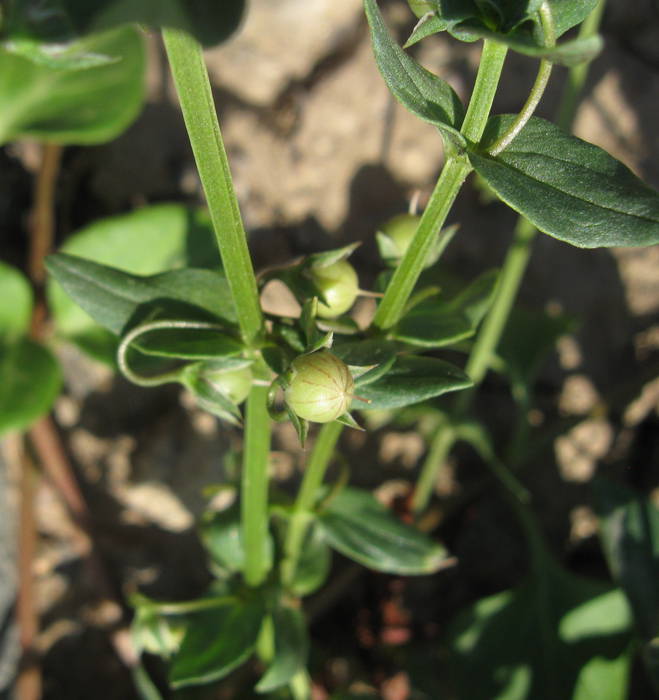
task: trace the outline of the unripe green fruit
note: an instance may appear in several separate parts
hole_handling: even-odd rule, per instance
[[[247,397],[252,386],[253,380],[252,371],[248,365],[242,368],[234,370],[226,369],[208,370],[203,372],[203,378],[215,389],[226,396],[237,405],[242,403]]]
[[[341,360],[327,351],[322,350],[298,357],[291,365],[292,376],[284,390],[284,399],[288,407],[301,418],[320,423],[330,422],[342,415],[349,407],[353,398],[354,380],[346,364]]]
[[[381,231],[392,240],[398,252],[401,257],[405,254],[416,232],[420,220],[420,216],[406,213],[397,215],[388,221],[382,226]]]
[[[312,268],[311,272],[315,284],[325,301],[319,299],[317,313],[319,317],[327,319],[337,317],[350,309],[359,293],[358,278],[353,266],[345,260],[340,260],[328,266]]]

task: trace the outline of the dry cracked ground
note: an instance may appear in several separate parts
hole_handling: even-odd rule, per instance
[[[378,224],[406,208],[415,195],[423,207],[442,164],[441,140],[434,128],[415,119],[392,99],[374,64],[360,0],[254,0],[239,35],[206,55],[221,125],[257,269],[316,251],[362,240],[354,258],[365,289],[380,269],[373,237]],[[575,419],[528,471],[535,510],[555,552],[582,571],[601,566],[587,485],[597,471],[620,473],[659,500],[659,248],[582,251],[540,235],[520,297],[525,305],[563,310],[581,319],[578,332],[562,339],[541,376],[535,422],[547,415]],[[138,390],[89,362],[70,348],[59,349],[67,385],[54,413],[92,515],[96,542],[112,585],[124,593],[137,588],[154,597],[187,598],[199,592],[208,580],[202,553],[194,534],[194,521],[206,502],[203,487],[225,481],[233,468],[226,455],[239,446],[240,434],[197,410],[176,389]],[[460,560],[456,574],[408,583],[338,569],[328,595],[312,603],[316,692],[358,679],[376,686],[387,700],[408,698],[407,676],[383,649],[399,642],[395,629],[440,629],[453,606],[513,584],[521,571],[519,538],[498,501],[485,499],[469,522],[455,520],[444,530]],[[33,568],[40,621],[39,643],[45,698],[111,700],[136,697],[128,676],[107,638],[119,612],[99,598],[96,576],[82,557],[85,548],[59,497],[47,479],[36,484],[37,552]],[[62,238],[93,219],[168,200],[201,203],[202,196],[159,40],[149,37],[148,103],[135,125],[117,141],[101,147],[67,149],[58,189],[58,235]],[[605,52],[593,65],[575,127],[577,134],[606,148],[655,187],[659,187],[659,11],[651,1],[610,3],[604,22]],[[450,272],[466,279],[501,263],[515,219],[500,203],[484,203],[474,187],[464,189],[449,218],[462,228],[443,258]],[[412,481],[426,447],[416,432],[388,429],[344,436],[354,483],[396,495]],[[2,155],[2,175],[13,196],[2,203],[15,223],[0,252],[16,262],[24,250],[22,225],[29,202],[34,146],[20,143]],[[479,47],[434,35],[415,47],[415,58],[450,82],[465,99],[477,68]],[[14,597],[13,540],[17,509],[16,473],[7,457],[2,522],[8,544],[1,593],[6,606]],[[284,425],[276,434],[271,468],[282,489],[294,487],[304,459],[291,428]],[[495,111],[508,113],[521,107],[536,68],[532,61],[510,56]],[[467,468],[448,463],[436,487],[444,503],[458,503],[473,455],[464,454]],[[505,388],[490,382],[477,411],[505,430]],[[405,2],[382,2],[388,25],[403,38],[413,24]],[[16,663],[16,628],[5,623],[2,681],[8,690]],[[538,113],[551,119],[564,73],[558,68]],[[275,288],[265,302],[273,306],[291,303]],[[592,412],[605,401],[610,411]]]

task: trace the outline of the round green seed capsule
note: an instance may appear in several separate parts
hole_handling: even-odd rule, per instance
[[[420,219],[419,215],[405,213],[397,215],[388,221],[382,226],[381,231],[392,240],[400,257],[404,255],[408,248],[417,230]]]
[[[346,364],[341,360],[327,351],[323,350],[298,357],[291,365],[292,378],[284,389],[284,399],[289,408],[301,418],[320,423],[330,422],[342,415],[349,407],[353,398],[354,380]]]
[[[359,293],[358,278],[353,266],[345,260],[340,260],[328,266],[313,268],[311,272],[316,286],[324,299],[319,299],[317,313],[319,317],[328,319],[337,317],[350,309]]]
[[[249,365],[235,370],[226,369],[208,370],[203,373],[203,378],[213,386],[217,390],[226,396],[237,405],[241,404],[247,397],[252,386],[253,380],[252,372]]]

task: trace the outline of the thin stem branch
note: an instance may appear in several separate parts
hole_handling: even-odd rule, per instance
[[[212,95],[211,88],[200,45],[185,32],[163,28],[163,37],[182,112],[218,242],[225,272],[238,314],[238,320],[243,340],[250,349],[257,349],[261,344],[263,332],[263,320],[256,283],[239,208],[233,187],[228,161],[221,135]]]
[[[544,93],[554,64],[547,60],[541,60],[535,82],[524,106],[508,129],[488,150],[489,155],[495,156],[502,152],[518,135],[532,116]],[[544,32],[545,46],[551,49],[555,44],[555,34],[552,14],[547,2],[545,1],[539,11]]]
[[[324,425],[319,432],[310,455],[290,519],[284,547],[284,557],[281,567],[283,585],[292,583],[296,572],[302,546],[309,522],[309,515],[315,504],[318,492],[321,486],[329,463],[334,453],[334,449],[343,427],[341,423],[332,422]]]
[[[373,321],[374,325],[383,330],[393,327],[402,316],[435,239],[443,224],[464,180],[472,169],[467,159],[447,152],[445,165],[419,223],[418,228],[412,241],[395,272],[379,305]],[[470,141],[479,141],[487,120],[507,51],[506,46],[485,40],[474,89],[462,128],[463,135]]]
[[[242,473],[241,496],[241,517],[245,555],[245,564],[244,577],[248,585],[255,587],[262,583],[268,572],[269,562],[266,558],[266,541],[268,529],[268,457],[270,446],[270,420],[266,404],[268,387],[254,384],[247,399],[245,414],[245,430]]]
[[[411,510],[417,516],[425,510],[432,496],[438,470],[444,463],[457,439],[454,430],[449,424],[439,428],[432,441],[427,455],[421,468],[421,473],[412,497]]]

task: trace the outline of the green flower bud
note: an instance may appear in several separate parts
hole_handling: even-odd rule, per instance
[[[238,369],[229,369],[225,368],[204,370],[202,374],[203,379],[207,382],[216,390],[228,397],[231,401],[237,405],[241,404],[247,397],[250,391],[253,381],[253,376],[249,365]]]
[[[340,260],[328,266],[311,268],[310,272],[317,288],[325,301],[319,298],[317,315],[322,318],[334,318],[344,313],[350,309],[359,293],[357,274],[351,264],[344,260]]]
[[[310,354],[300,356],[293,361],[289,370],[291,374],[284,386],[284,399],[288,407],[301,418],[320,423],[331,422],[346,412],[353,399],[354,381],[347,365],[341,360],[324,349]]]
[[[418,227],[420,216],[407,213],[395,216],[384,224],[380,230],[393,242],[400,257],[404,255],[410,244]]]

